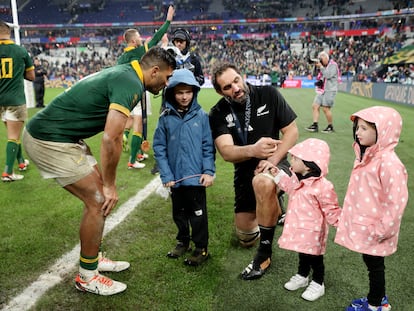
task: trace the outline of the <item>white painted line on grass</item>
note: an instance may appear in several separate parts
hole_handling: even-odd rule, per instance
[[[13,311],[21,311],[30,309],[45,292],[59,283],[75,269],[79,262],[80,244],[78,244],[70,251],[57,260],[57,262],[46,271],[34,282],[25,289],[17,296],[10,301],[2,310]],[[133,197],[123,204],[112,214],[106,219],[105,223],[104,236],[108,233],[124,220],[135,208],[139,204],[155,191],[157,187],[161,185],[161,181],[159,177],[156,177]]]

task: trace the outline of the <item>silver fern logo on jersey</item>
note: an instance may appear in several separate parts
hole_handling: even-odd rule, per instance
[[[268,107],[267,106],[265,103],[263,106],[258,107],[257,111],[257,115],[258,117],[261,116],[268,114],[269,114],[269,110],[264,110]]]

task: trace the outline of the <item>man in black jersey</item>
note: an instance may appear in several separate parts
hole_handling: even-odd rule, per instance
[[[275,165],[289,173],[289,164],[286,158],[287,152],[296,143],[298,136],[298,131],[295,120],[296,115],[276,88],[269,86],[255,86],[247,84],[242,78],[238,69],[231,63],[220,63],[213,68],[212,81],[215,91],[224,97],[210,110],[210,122],[213,138],[218,151],[226,161],[234,163],[235,213],[236,232],[242,246],[248,247],[254,245],[256,240],[260,238],[260,244],[256,255],[253,260],[243,271],[241,275],[244,280],[257,279],[264,275],[271,263],[272,246],[277,220],[281,210],[277,195],[278,189],[268,173],[269,169]]]

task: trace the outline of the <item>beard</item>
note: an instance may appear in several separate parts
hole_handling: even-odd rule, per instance
[[[158,95],[160,91],[160,89],[158,89],[152,86],[148,86],[146,89],[146,91],[147,91],[154,95]]]
[[[244,83],[243,81],[243,88],[239,91],[244,94],[240,97],[236,98],[225,97],[227,101],[231,103],[244,104],[246,103],[247,99],[249,96],[249,88],[245,81]]]

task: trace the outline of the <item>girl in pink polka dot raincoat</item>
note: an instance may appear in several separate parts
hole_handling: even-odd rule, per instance
[[[285,222],[282,234],[278,241],[279,247],[297,252],[299,256],[298,272],[283,286],[287,289],[292,291],[303,287],[307,287],[302,296],[305,300],[313,301],[324,295],[325,291],[324,280],[325,269],[323,259],[326,249],[329,229],[328,224],[336,226],[341,213],[336,192],[332,183],[326,178],[330,157],[330,150],[328,145],[324,140],[309,138],[297,144],[288,151],[291,156],[291,165],[292,177],[281,170],[276,170],[275,183],[288,194],[289,198]],[[312,278],[308,276],[313,269]],[[270,172],[274,175],[274,169]]]
[[[369,272],[370,285],[368,296],[352,301],[350,306],[346,310],[351,311],[374,310],[389,310],[390,308],[385,292],[385,274],[384,257],[393,254],[397,249],[398,238],[402,216],[408,200],[407,171],[394,150],[398,143],[402,127],[402,118],[396,110],[388,107],[374,106],[355,113],[350,117],[354,124],[354,141],[353,146],[356,156],[343,206],[342,213],[339,220],[335,242],[355,252],[362,253],[363,259]]]

